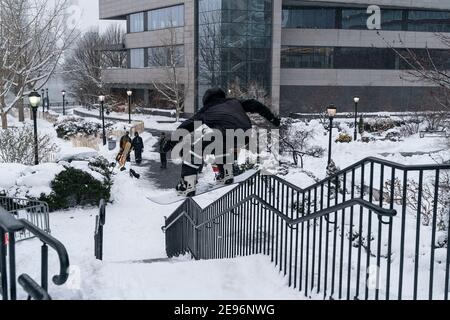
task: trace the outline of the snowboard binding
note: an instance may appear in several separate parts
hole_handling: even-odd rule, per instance
[[[214,164],[213,169],[216,175],[216,182],[226,185],[230,185],[234,183],[234,176],[233,165],[223,165],[223,171],[219,166],[215,165]]]
[[[190,197],[194,197],[196,194],[196,186],[198,182],[197,179],[197,175],[192,175],[190,176],[186,176],[182,178],[176,187],[176,190],[180,196]]]

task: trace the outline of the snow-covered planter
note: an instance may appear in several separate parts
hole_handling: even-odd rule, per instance
[[[78,136],[97,136],[100,132],[102,130],[102,126],[100,122],[92,121],[88,121],[82,118],[78,117],[64,117],[54,125],[57,133],[58,138],[68,140],[73,137]],[[109,128],[114,124],[110,123],[105,123],[105,127],[109,130]]]

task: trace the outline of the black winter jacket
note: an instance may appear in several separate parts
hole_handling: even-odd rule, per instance
[[[241,129],[246,130],[251,129],[252,125],[247,113],[258,113],[269,121],[279,126],[279,121],[269,108],[255,100],[247,100],[227,99],[225,94],[220,88],[214,88],[207,91],[203,99],[204,107],[191,118],[183,123],[179,128],[192,132],[195,130],[194,126],[194,122],[198,121],[212,129],[217,129],[224,132],[228,129]]]
[[[143,139],[139,136],[134,138],[133,137],[132,145],[134,150],[142,151],[144,148]]]

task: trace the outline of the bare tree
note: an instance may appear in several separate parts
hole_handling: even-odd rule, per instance
[[[105,87],[102,78],[102,69],[126,67],[126,52],[121,49],[124,38],[124,31],[120,25],[111,25],[104,33],[100,34],[98,30],[94,29],[84,33],[70,49],[63,65],[63,74],[65,81],[70,84],[70,91],[72,96],[82,103],[86,104],[96,100],[99,94]]]
[[[222,60],[221,52],[223,45],[223,39],[221,29],[221,11],[211,11],[209,12],[202,12],[200,16],[199,38],[198,43],[199,41],[199,71],[200,77],[199,81],[211,87],[220,85],[220,80],[219,76],[221,68]]]
[[[450,66],[446,57],[432,51],[428,47],[423,50],[412,49],[407,47],[401,37],[399,37],[399,42],[403,47],[395,47],[378,33],[386,44],[394,51],[399,58],[405,72],[402,77],[405,81],[414,82],[426,82],[442,90],[430,93],[439,107],[435,107],[428,111],[435,111],[435,109],[450,111]],[[440,40],[442,44],[450,50],[450,35],[436,32],[435,36]]]
[[[152,85],[161,97],[162,99],[175,108],[176,114],[176,120],[178,121],[181,113],[184,109],[185,100],[190,86],[188,81],[189,77],[189,65],[185,61],[184,47],[179,44],[177,37],[177,29],[173,21],[171,21],[167,30],[167,36],[161,39],[161,47],[156,48],[152,48],[148,55],[148,60],[149,66],[163,70],[164,75],[164,79],[156,81],[152,81]],[[181,74],[183,66],[184,68],[184,78]]]
[[[298,165],[300,159],[300,167],[304,168],[304,157],[307,156],[318,158],[322,157],[324,153],[324,149],[318,146],[310,145],[316,133],[314,129],[308,127],[303,123],[289,119],[284,121],[280,129],[280,146],[283,152],[291,154],[295,165]]]
[[[68,29],[65,19],[68,0],[0,0],[0,62],[0,110],[3,128],[7,128],[7,114],[19,103],[19,109],[23,109],[23,103],[20,101],[34,89],[40,89],[55,72],[63,54],[77,35],[75,28]],[[23,110],[21,114],[23,119]]]

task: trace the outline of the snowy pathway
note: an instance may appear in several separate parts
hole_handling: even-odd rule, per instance
[[[280,275],[267,256],[255,256],[229,260],[207,261],[192,261],[189,256],[168,260],[165,251],[165,239],[160,227],[164,224],[164,216],[170,215],[179,204],[168,206],[159,206],[147,200],[146,195],[164,192],[147,179],[136,180],[130,178],[126,171],[116,174],[112,192],[114,203],[107,206],[107,211],[104,240],[104,262],[96,261],[94,257],[94,244],[93,237],[97,208],[81,209],[52,213],[50,218],[52,234],[66,245],[69,254],[71,265],[71,276],[67,284],[61,287],[57,287],[51,284],[49,290],[54,299],[291,299],[301,299],[301,293],[287,287],[285,278]],[[40,245],[37,240],[19,243],[17,258],[19,275],[25,272],[39,280]],[[58,272],[57,256],[50,250],[50,276]],[[222,190],[215,195],[208,195],[208,199],[203,199],[207,204],[226,191]],[[144,167],[133,167],[139,173],[144,174],[148,168]],[[155,154],[148,151],[144,156],[148,159],[154,158]]]

